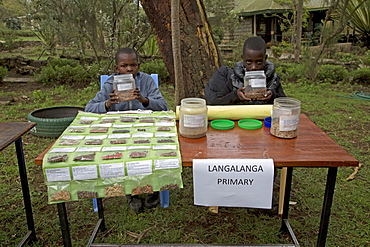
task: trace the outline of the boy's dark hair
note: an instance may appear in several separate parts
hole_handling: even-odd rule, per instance
[[[244,43],[243,50],[243,55],[245,51],[247,49],[257,51],[264,51],[265,54],[266,52],[266,44],[264,40],[259,36],[254,36],[256,37],[251,37],[247,39]]]
[[[134,49],[127,47],[123,48],[122,48],[117,51],[115,55],[115,61],[117,65],[118,63],[118,58],[120,54],[135,54],[137,62],[139,62],[139,58],[137,53]]]

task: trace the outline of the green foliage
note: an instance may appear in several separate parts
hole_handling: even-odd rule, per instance
[[[271,46],[271,51],[272,49],[273,54],[275,57],[279,57],[284,53],[294,53],[294,51],[290,43],[286,42],[287,41],[283,41],[277,46],[275,45]]]
[[[370,45],[370,38],[369,40],[370,34],[370,1],[356,0],[352,0],[350,1],[349,1],[347,6],[345,6],[346,8],[346,14],[350,19],[350,24],[354,29],[361,37],[360,38],[362,41],[364,46],[368,47],[369,49]]]
[[[0,81],[2,81],[2,80],[8,73],[8,69],[4,67],[0,66]]]
[[[163,61],[164,60],[154,60],[140,64],[140,71],[144,72],[148,74],[158,74],[160,80],[163,80],[169,77],[169,73]]]
[[[361,59],[361,60],[364,65],[370,66],[370,51],[369,51],[366,53],[365,54]]]
[[[154,35],[152,35],[144,44],[138,52],[139,53],[147,55],[151,55],[153,56],[160,55],[159,51],[159,47],[158,46]]]
[[[7,29],[1,25],[0,26],[0,35],[1,39],[5,41],[5,43],[0,45],[6,49],[10,50],[14,48],[15,47],[15,43],[14,43],[18,38],[16,34],[15,30]]]
[[[305,81],[306,76],[308,69],[307,70],[307,65],[304,63],[284,63],[274,62],[276,67],[276,72],[280,77],[282,82],[301,82]]]
[[[74,84],[83,85],[88,85],[92,78],[96,78],[99,74],[98,70],[98,66],[94,65],[84,68],[78,61],[69,59],[52,59],[48,61],[47,66],[43,67],[40,74],[37,75],[36,80],[45,84],[65,84],[70,85]]]
[[[358,83],[370,85],[370,68],[360,68],[356,70],[355,70],[350,73],[351,81],[351,82],[356,83]]]
[[[341,62],[359,62],[359,57],[356,55],[351,53],[339,52],[335,52],[333,56],[333,59],[335,59]]]
[[[317,77],[317,81],[327,83],[339,83],[345,81],[348,77],[349,72],[342,66],[337,65],[333,65],[325,64],[327,65],[322,65]]]

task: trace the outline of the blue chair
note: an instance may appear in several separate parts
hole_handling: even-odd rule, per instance
[[[160,201],[161,207],[165,208],[169,207],[170,199],[170,195],[169,190],[165,190],[167,191],[160,191]],[[101,89],[106,81],[110,76],[108,75],[101,75],[100,78],[100,83]],[[93,203],[94,212],[98,212],[98,205],[97,200],[98,199],[94,198],[92,199]],[[159,85],[158,74],[151,74],[151,76],[155,82],[157,86]]]

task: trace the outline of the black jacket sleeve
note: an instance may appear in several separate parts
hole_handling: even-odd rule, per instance
[[[232,69],[225,66],[221,66],[215,73],[208,82],[204,90],[205,95],[207,104],[212,105],[225,105],[238,104],[240,101],[237,95],[237,91],[233,89],[230,77],[233,73]]]

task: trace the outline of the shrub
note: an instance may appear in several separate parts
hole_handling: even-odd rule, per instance
[[[325,64],[327,65],[322,65],[322,66],[318,74],[317,79],[319,82],[330,83],[336,83],[341,82],[348,78],[349,72],[342,66],[337,65],[333,65]]]
[[[274,62],[276,67],[275,71],[280,77],[282,82],[300,82],[306,78],[307,71],[307,67],[304,63],[300,64],[294,63],[282,63]]]
[[[60,84],[67,84],[71,85],[73,84],[84,85],[88,85],[92,78],[96,78],[98,74],[98,66],[93,66],[83,67],[77,60],[65,59],[51,59],[46,66],[42,68],[41,72],[36,76],[36,80],[45,84],[51,84],[49,83]]]
[[[354,83],[364,83],[370,85],[370,68],[362,68],[355,70],[350,73],[350,77],[353,79],[351,81]]]
[[[333,55],[333,59],[335,59],[341,62],[354,62],[359,63],[359,57],[357,55],[350,53],[341,52],[337,52]]]
[[[0,80],[1,82],[6,75],[7,75],[8,71],[8,69],[4,67],[0,66]]]
[[[163,61],[164,60],[160,60],[156,59],[148,62],[142,63],[140,66],[140,71],[144,72],[148,74],[157,74],[159,75],[159,79],[163,81],[169,77],[169,73]]]

